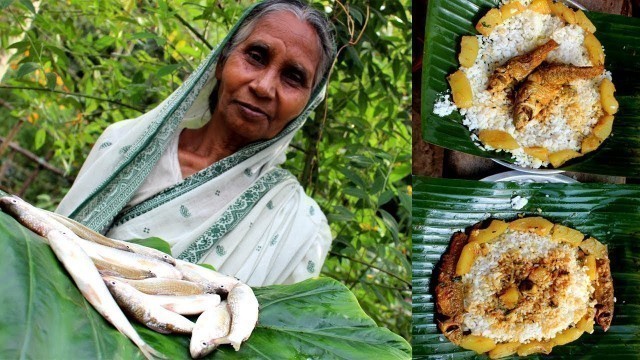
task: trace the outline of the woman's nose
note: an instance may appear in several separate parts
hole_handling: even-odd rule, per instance
[[[251,82],[251,88],[255,95],[262,98],[271,98],[275,96],[275,83],[277,79],[276,76],[275,71],[270,71],[268,70],[256,75],[258,76]]]

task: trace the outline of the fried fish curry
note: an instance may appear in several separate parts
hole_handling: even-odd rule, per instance
[[[611,72],[604,67],[604,49],[594,34],[596,28],[583,11],[570,9],[559,1],[543,0],[502,0],[499,8],[490,9],[478,21],[476,27],[479,34],[462,36],[459,49],[459,68],[448,77],[453,101],[463,118],[462,124],[470,130],[471,140],[484,150],[509,153],[516,165],[531,168],[551,166],[557,168],[569,161],[598,149],[611,133],[613,121],[618,108]],[[446,95],[434,104],[434,113],[443,117],[442,109],[448,108]]]
[[[560,346],[576,340],[586,332],[593,333],[596,322],[606,332],[612,321],[614,306],[613,286],[608,257],[607,247],[594,238],[585,236],[577,230],[551,222],[541,217],[527,217],[508,222],[497,220],[475,225],[468,233],[459,232],[453,235],[449,248],[442,258],[436,293],[437,316],[439,328],[449,340],[466,349],[488,354],[490,358],[499,358],[515,354],[522,356],[538,353],[549,354],[554,346]]]

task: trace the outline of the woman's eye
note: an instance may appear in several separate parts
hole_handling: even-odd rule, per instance
[[[265,60],[264,53],[263,55],[260,51],[252,50],[248,52],[248,55],[250,59],[261,64],[264,63],[264,58]]]
[[[295,84],[296,85],[304,85],[305,81],[305,80],[304,76],[294,71],[286,72],[285,76],[287,80]]]

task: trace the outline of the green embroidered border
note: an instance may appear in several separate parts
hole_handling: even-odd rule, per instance
[[[306,107],[305,111],[294,120],[286,126],[284,130],[274,138],[266,141],[250,144],[228,157],[217,162],[205,169],[186,178],[181,182],[162,191],[151,198],[125,211],[116,218],[114,224],[119,225],[156,208],[180,196],[193,190],[220,175],[261,151],[272,145],[283,137],[300,128],[313,110],[322,100],[320,93],[316,93],[313,101]],[[323,85],[317,89],[323,89]]]
[[[215,246],[220,239],[235,228],[246,216],[254,207],[257,202],[269,191],[276,185],[285,180],[291,178],[295,178],[289,172],[283,169],[276,168],[263,176],[253,185],[249,188],[232,204],[227,208],[217,222],[203,234],[199,237],[184,251],[177,258],[194,263],[197,263],[209,250]]]
[[[160,111],[159,118],[165,118],[167,121],[154,121],[151,125],[132,147],[135,150],[127,152],[112,176],[104,181],[70,216],[83,223],[90,228],[101,231],[110,224],[119,211],[123,208],[146,178],[159,159],[175,130],[195,99],[197,94],[206,82],[209,76],[203,76],[202,72],[210,66],[201,66],[185,83],[183,91],[174,94]],[[202,64],[211,62],[214,57],[213,55]],[[180,104],[176,109],[175,104]]]

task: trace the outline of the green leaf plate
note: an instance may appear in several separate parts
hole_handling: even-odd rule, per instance
[[[0,359],[143,359],[142,355],[134,344],[101,317],[82,296],[44,240],[22,226],[6,214],[0,212],[0,273],[3,279],[0,283],[0,303],[4,309],[0,313]],[[228,345],[221,346],[208,358],[219,359],[409,359],[411,355],[410,345],[401,337],[384,328],[377,327],[374,321],[363,312],[354,296],[344,285],[330,278],[317,278],[296,284],[264,287],[253,289],[261,306],[258,325],[249,339],[237,353]],[[171,359],[189,359],[189,337],[159,334],[136,323],[135,328],[150,345]]]
[[[435,308],[433,287],[436,283],[433,274],[454,232],[463,230],[477,222],[489,218],[514,219],[518,214],[537,215],[543,216],[554,222],[577,229],[585,234],[596,238],[608,246],[616,300],[612,325],[605,334],[598,325],[594,334],[585,334],[575,342],[555,347],[550,355],[539,358],[584,359],[640,359],[640,186],[600,184],[556,184],[499,182],[495,183],[461,180],[414,177],[413,188],[413,353],[414,359],[432,358],[449,359],[485,358],[455,345],[445,338],[438,329],[434,319]],[[521,210],[512,210],[510,199],[516,195],[529,199],[527,205]]]
[[[616,87],[616,97],[620,104],[614,123],[612,135],[604,142],[598,150],[568,163],[559,169],[565,170],[631,177],[640,177],[640,80],[640,19],[592,12],[588,12],[587,16],[597,27],[596,36],[605,48],[605,67],[612,72],[613,81]],[[491,7],[496,7],[498,1],[482,0],[430,0],[428,8],[425,35],[425,43],[423,61],[422,96],[422,128],[424,140],[439,146],[479,156],[499,159],[513,163],[508,153],[487,152],[477,147],[470,138],[470,132],[462,123],[462,117],[457,111],[446,117],[440,117],[432,113],[437,96],[450,88],[445,77],[459,67],[457,56],[461,36],[477,34],[474,25]]]

